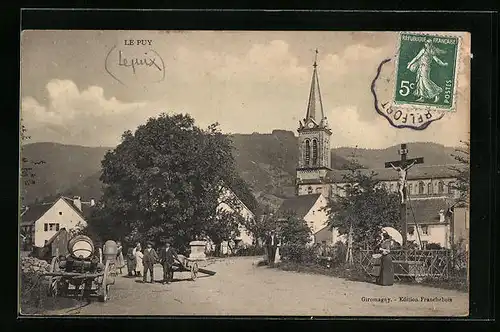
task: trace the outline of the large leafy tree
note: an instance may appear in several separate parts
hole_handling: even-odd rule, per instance
[[[187,115],[178,114],[171,116],[163,114],[156,118],[150,118],[145,125],[139,126],[135,133],[128,131],[123,134],[122,141],[114,150],[107,153],[102,162],[102,171],[101,180],[105,185],[101,206],[93,219],[93,224],[104,236],[132,241],[151,240],[157,242],[168,239],[179,248],[184,248],[193,238],[208,236],[214,238],[217,234],[221,238],[234,233],[234,218],[227,213],[222,215],[217,214],[221,194],[225,185],[235,183],[236,178],[230,140],[218,130],[218,125],[214,124],[205,129],[195,126],[194,119]],[[228,226],[226,222],[233,223]]]
[[[334,196],[329,200],[326,210],[329,217],[328,222],[329,226],[336,227],[341,235],[347,235],[350,247],[367,247],[372,248],[375,246],[381,227],[389,226],[398,229],[400,224],[399,205],[398,195],[387,190],[376,178],[376,172],[367,173],[355,168],[356,164],[353,164],[351,169],[344,176],[344,181],[343,194]]]

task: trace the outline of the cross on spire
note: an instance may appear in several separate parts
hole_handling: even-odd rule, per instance
[[[317,123],[315,124],[320,124],[324,117],[323,107],[322,103],[318,77],[317,70],[317,59],[318,51],[316,48],[315,53],[315,58],[313,66],[314,67],[311,84],[309,99],[306,114],[306,119],[312,119]]]

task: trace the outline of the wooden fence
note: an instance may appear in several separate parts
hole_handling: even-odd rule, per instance
[[[401,279],[407,277],[420,281],[426,278],[444,280],[448,280],[453,268],[453,251],[449,249],[431,250],[405,249],[390,251],[394,266],[394,274],[397,279]],[[355,254],[355,264],[359,265],[365,272],[371,275],[378,275],[379,269],[380,259],[373,258],[372,255],[377,252],[371,250],[358,250]]]

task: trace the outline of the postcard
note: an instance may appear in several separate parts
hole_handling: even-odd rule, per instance
[[[24,30],[21,36],[21,110],[19,246],[20,251],[19,306],[21,316],[175,316],[179,315],[270,316],[413,316],[467,316],[469,312],[469,147],[471,34],[442,31],[102,31]]]

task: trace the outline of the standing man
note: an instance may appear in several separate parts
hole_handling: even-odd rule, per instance
[[[172,267],[176,259],[178,260],[178,256],[174,248],[171,247],[169,242],[168,241],[165,243],[165,247],[160,253],[160,263],[162,264],[163,270],[163,284],[167,283],[168,284],[170,283],[173,278],[173,274]]]
[[[153,248],[153,246],[152,242],[148,242],[147,247],[144,251],[143,258],[143,264],[144,268],[143,275],[143,282],[146,283],[147,281],[147,273],[149,270],[151,279],[150,283],[154,283],[154,265],[158,260],[158,256],[156,252]]]
[[[276,252],[276,251],[279,241],[278,237],[276,235],[274,230],[272,230],[269,237],[267,239],[267,244],[268,258],[269,266],[273,267],[275,262]]]

